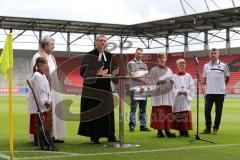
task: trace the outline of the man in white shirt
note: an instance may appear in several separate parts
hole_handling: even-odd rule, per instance
[[[206,127],[203,132],[203,134],[210,134],[211,132],[212,125],[211,114],[213,103],[215,103],[216,109],[215,107],[216,112],[215,119],[213,127],[213,132],[214,134],[218,134],[218,130],[220,125],[222,113],[224,99],[226,92],[226,85],[227,85],[229,81],[230,73],[227,65],[218,59],[220,54],[218,50],[214,48],[212,48],[210,54],[210,62],[206,63],[204,66],[203,72],[204,84],[206,84],[206,90],[205,101],[206,99],[205,106],[205,123]]]
[[[127,64],[128,74],[133,78],[131,79],[130,80],[130,89],[131,93],[130,98],[130,117],[129,128],[130,132],[133,132],[135,128],[136,124],[136,115],[137,105],[139,105],[139,115],[140,127],[140,131],[150,131],[146,126],[147,121],[146,110],[147,101],[147,97],[144,91],[146,87],[146,80],[143,78],[138,78],[142,75],[144,78],[144,74],[147,74],[148,70],[147,69],[147,65],[141,60],[143,56],[143,51],[141,48],[137,48],[135,54],[135,58],[128,62]]]

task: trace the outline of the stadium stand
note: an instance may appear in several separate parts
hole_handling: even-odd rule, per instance
[[[78,55],[79,53],[72,54],[72,52],[70,56],[68,54],[61,52],[56,52],[55,55],[59,55],[56,58],[59,70],[58,71],[59,77],[64,85],[63,87],[66,93],[73,92],[78,92],[78,94],[83,82],[82,76],[81,78],[79,74],[79,70],[81,63],[81,59]],[[27,86],[26,83],[26,78],[29,78],[31,75],[31,61],[32,55],[37,51],[24,51],[19,52],[18,50],[15,54],[14,57],[13,82],[13,86],[18,94],[21,90],[26,91]],[[228,93],[240,93],[240,53],[234,53],[227,55],[221,55],[220,59],[229,65],[230,73],[231,71],[231,76],[230,81],[228,87]],[[168,55],[168,60],[167,64],[173,71],[175,74],[177,71],[176,60],[183,57],[184,54],[181,52],[179,53],[173,53]],[[193,56],[192,58],[193,53],[189,53],[190,57],[186,57],[187,65],[187,70],[195,79],[196,75],[196,67],[195,62]],[[143,59],[148,65],[149,69],[156,65],[156,54],[145,54]],[[200,57],[198,57],[199,61],[199,68],[200,74],[202,74],[203,66],[205,63],[209,61],[209,57],[205,54]],[[8,82],[2,80],[3,78],[0,74],[0,93],[7,93]],[[130,60],[135,55],[131,54],[124,54],[124,62]]]
[[[79,60],[72,60],[75,58],[62,57],[56,59],[58,64],[63,72],[68,76],[65,76],[69,79],[70,83],[74,86],[82,86],[83,79],[79,75],[79,63],[80,65]],[[239,80],[240,74],[239,75],[240,61],[240,54],[233,54],[231,55],[222,55],[220,59],[224,62],[228,64],[231,74],[231,78],[228,87],[228,92],[231,93],[235,93],[235,92],[234,88],[239,88],[240,84],[240,78]],[[183,54],[171,54],[168,56],[168,60],[167,64],[173,71],[175,74],[178,70],[176,64],[176,60],[183,57]],[[195,63],[194,58],[190,57],[186,57],[188,58],[185,58],[187,62],[187,72],[191,74],[195,79],[196,77],[196,67]],[[199,66],[200,76],[202,73],[203,67],[205,63],[209,62],[209,57],[207,56],[202,56],[204,57],[199,57]],[[149,58],[149,53],[148,55],[144,55],[148,57],[144,59],[150,68],[155,65],[156,65],[155,60],[155,54],[150,54],[151,56],[150,57],[152,58]],[[134,56],[128,54],[126,60],[131,59],[130,57]],[[65,62],[65,65],[61,67],[62,63],[63,65]],[[77,66],[77,68],[73,68],[73,66]],[[235,90],[238,91],[239,89]]]

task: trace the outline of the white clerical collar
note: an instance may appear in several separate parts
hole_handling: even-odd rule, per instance
[[[105,63],[107,61],[104,51],[103,53],[99,53],[98,60],[99,61],[101,61],[102,57],[103,56]]]

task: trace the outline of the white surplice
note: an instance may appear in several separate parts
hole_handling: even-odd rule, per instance
[[[41,112],[47,112],[48,110],[45,105],[46,103],[50,103],[52,102],[52,98],[50,90],[50,87],[47,79],[46,76],[38,72],[35,72],[31,78],[31,79],[30,83],[35,95],[37,100],[37,104],[31,89],[30,88],[29,97],[28,110],[29,114],[36,114],[38,109],[37,110],[37,105],[38,105]]]
[[[149,87],[151,91],[153,91],[151,95],[151,105],[154,106],[172,106],[173,104],[173,98],[174,96],[173,91],[172,89],[168,89],[170,90],[166,92],[165,90],[169,90],[165,88],[171,88],[172,85],[169,83],[173,78],[173,74],[171,69],[167,67],[168,68],[161,68],[157,66],[152,68],[149,73],[149,85],[146,87]],[[161,84],[158,87],[157,82],[160,80],[166,80],[169,85]]]
[[[195,89],[194,82],[191,75],[188,73],[183,74],[185,75],[181,75],[175,74],[174,77],[174,88],[175,98],[173,108],[173,112],[190,111],[191,111],[191,105],[190,101],[191,101],[195,94]],[[176,94],[180,91],[186,91],[187,93],[187,95],[186,96]]]

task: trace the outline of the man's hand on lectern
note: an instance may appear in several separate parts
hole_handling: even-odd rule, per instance
[[[108,73],[108,69],[103,70],[104,67],[103,66],[97,71],[97,75],[100,76],[104,76]]]
[[[116,68],[116,69],[112,71],[112,76],[116,76],[119,75],[119,67]]]

